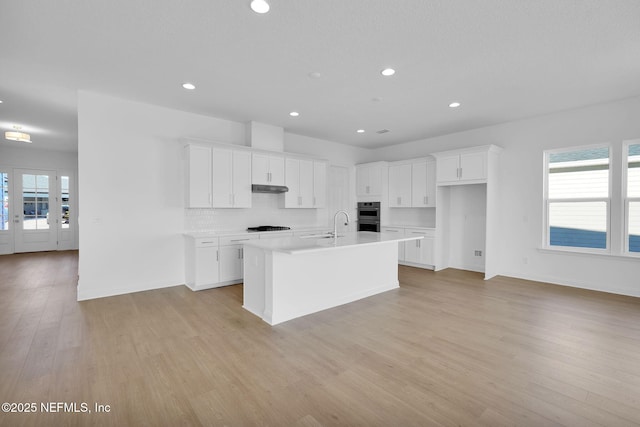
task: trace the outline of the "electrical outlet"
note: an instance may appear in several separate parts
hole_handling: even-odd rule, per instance
[[[480,250],[475,250],[474,252],[474,256],[482,256],[482,251]]]

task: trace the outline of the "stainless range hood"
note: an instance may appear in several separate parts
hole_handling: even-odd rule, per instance
[[[288,192],[289,190],[287,186],[270,185],[254,184],[252,186],[252,193],[267,193],[276,194]]]

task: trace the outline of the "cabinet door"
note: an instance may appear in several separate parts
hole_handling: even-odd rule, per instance
[[[195,251],[195,286],[217,283],[219,277],[218,246],[211,246],[197,247]]]
[[[252,204],[251,179],[251,153],[247,151],[234,151],[233,156],[233,172],[232,176],[233,188],[233,206],[237,208],[250,208]]]
[[[426,207],[428,202],[427,195],[427,161],[412,163],[412,190],[411,203],[412,207]]]
[[[436,207],[436,161],[428,161],[426,164],[426,207]]]
[[[269,168],[270,178],[269,185],[285,185],[285,161],[284,157],[276,156],[269,156]]]
[[[420,240],[405,241],[405,246],[404,261],[409,262],[415,263],[419,263],[420,255]]]
[[[325,207],[326,203],[327,185],[327,164],[324,162],[314,162],[313,167],[314,172],[313,181],[313,206],[317,208],[321,208]]]
[[[219,281],[222,282],[242,279],[243,275],[243,249],[242,245],[232,245],[228,246],[220,246],[219,250],[220,266],[219,270],[220,274]]]
[[[232,162],[233,154],[232,150],[215,148],[213,150],[213,183],[212,206],[216,208],[226,208],[233,207],[233,202],[232,198],[233,190],[232,183],[233,175],[232,177],[233,164]]]
[[[412,173],[411,164],[404,164],[402,165],[393,165],[389,167],[389,207],[411,207],[412,177]]]
[[[370,166],[368,169],[368,173],[369,195],[382,195],[382,170],[380,166]]]
[[[262,154],[252,154],[252,175],[251,180],[252,184],[259,184],[266,185],[270,184],[269,179],[270,179],[269,164],[269,156]]]
[[[313,177],[314,179],[314,172],[313,161],[305,160],[300,160],[300,165],[299,174],[300,178],[299,185],[299,207],[306,208],[313,208],[314,184]]]
[[[393,227],[381,227],[381,232],[393,233],[394,234],[400,236],[404,236],[404,230],[403,228]],[[404,261],[405,259],[405,242],[398,242],[398,260],[400,261]],[[409,243],[413,243],[411,242],[406,242]]]
[[[453,155],[452,156],[440,157],[437,160],[437,183],[451,182],[459,181],[459,165],[460,155]]]
[[[285,194],[285,208],[295,208],[299,207],[300,194],[300,160],[287,158],[285,162],[285,184],[289,190]]]
[[[424,264],[431,265],[435,265],[434,256],[434,252],[435,240],[433,237],[429,237],[425,236],[425,238],[421,242],[420,246],[420,250],[419,263]]]
[[[464,153],[460,155],[460,166],[461,170],[460,177],[461,180],[483,180],[487,178],[487,169],[486,171],[487,156],[487,152],[481,152],[479,153]]]
[[[187,155],[187,188],[187,207],[192,208],[208,208],[212,207],[212,202],[211,198],[212,192],[212,161],[211,148],[191,145],[186,147]]]
[[[368,167],[364,166],[356,166],[356,188],[357,196],[364,196],[369,195],[369,174]]]

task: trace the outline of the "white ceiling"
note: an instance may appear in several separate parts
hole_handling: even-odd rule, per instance
[[[63,0],[57,1],[3,0],[0,6],[0,127],[3,132],[16,123],[32,134],[33,148],[77,150],[77,90],[88,90],[124,98],[242,122],[254,120],[284,127],[287,131],[362,147],[379,147],[628,97],[640,95],[640,0],[269,0],[272,9],[266,16],[252,13],[248,0]],[[379,71],[389,65],[398,71],[394,77],[383,78]],[[195,91],[185,91],[181,86],[186,80],[198,86]],[[447,107],[452,100],[463,103],[457,110]],[[301,112],[297,119],[287,115],[292,109]],[[386,128],[392,132],[379,136],[375,131]],[[310,72],[321,72],[321,78],[309,78]],[[355,134],[358,128],[366,129],[365,134]],[[0,146],[17,143],[2,140]]]

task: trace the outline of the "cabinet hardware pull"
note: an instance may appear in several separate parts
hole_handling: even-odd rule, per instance
[[[231,242],[235,242],[244,241],[251,240],[247,238],[248,239],[232,239]]]
[[[219,252],[217,249],[216,254],[216,261],[219,261]]]
[[[212,241],[208,241],[204,242],[200,242],[203,244],[211,244],[215,242]]]

